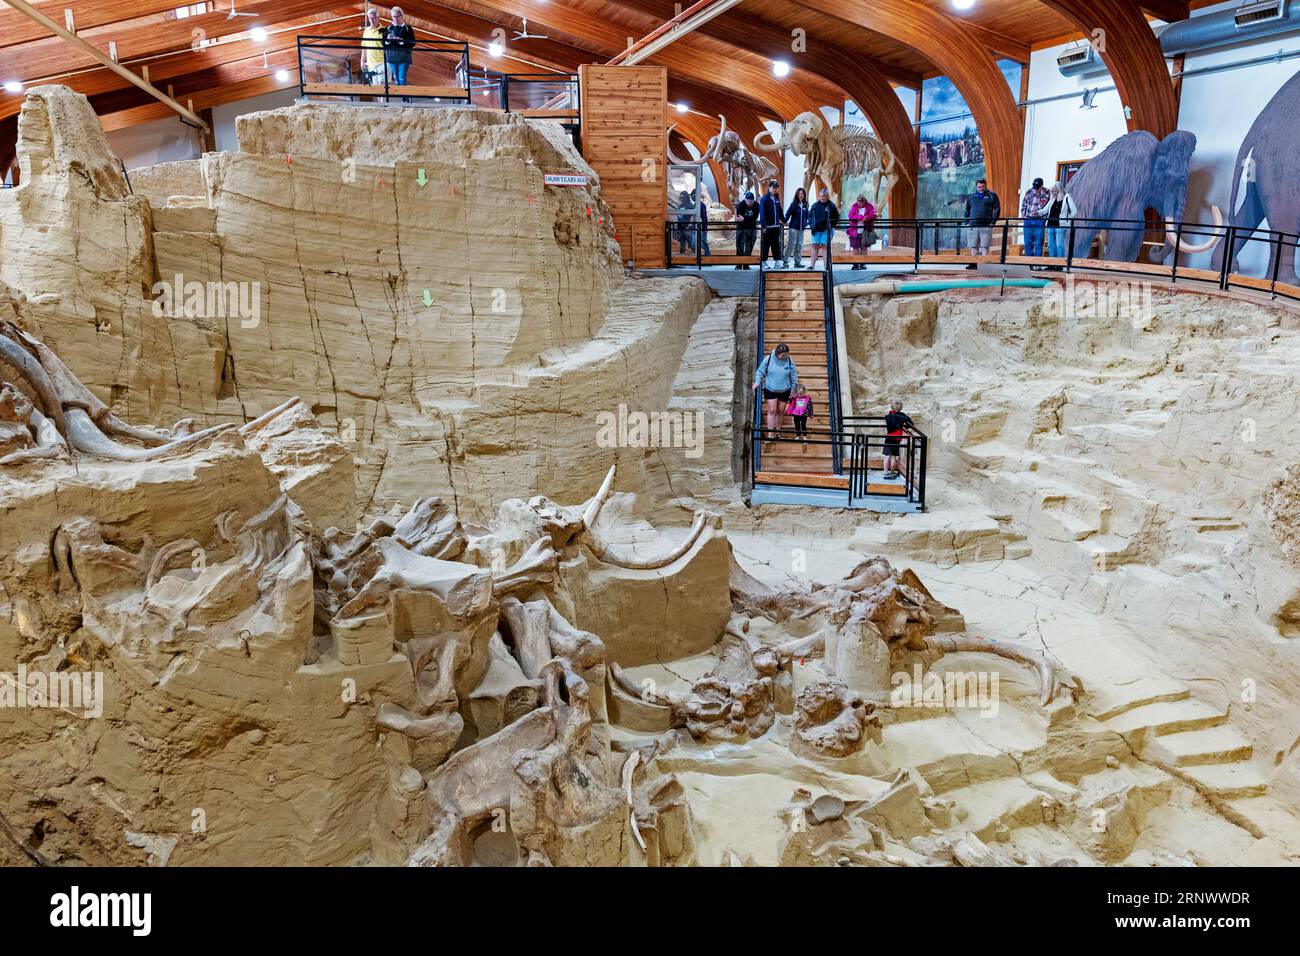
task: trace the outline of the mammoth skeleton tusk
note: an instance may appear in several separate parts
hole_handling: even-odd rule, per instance
[[[702,167],[708,162],[709,157],[705,156],[698,160],[686,160],[678,156],[672,151],[670,146],[666,146],[667,155],[671,163],[676,166],[697,167]],[[671,135],[676,128],[676,124],[672,124],[668,129],[666,142],[671,142]]]
[[[651,689],[647,694],[647,690],[636,684],[623,670],[616,662],[610,662],[608,672],[617,687],[632,698],[639,700],[646,704],[670,708],[672,707],[672,699]]]
[[[69,443],[77,451],[98,457],[126,461],[152,460],[174,451],[193,446],[233,429],[232,424],[223,424],[206,429],[157,447],[138,449],[119,444],[107,436],[83,409],[76,407],[65,409],[66,431]]]
[[[1028,666],[1036,670],[1039,678],[1040,704],[1046,706],[1055,698],[1063,683],[1061,676],[1045,654],[1024,646],[995,639],[983,639],[958,636],[935,636],[923,639],[924,648],[943,652],[969,652],[992,653]],[[1076,690],[1081,689],[1080,682],[1072,677],[1071,684]]]
[[[727,122],[724,114],[719,114],[720,126],[720,130],[717,136],[716,145],[710,158],[716,161],[721,161],[723,143],[727,130]]]
[[[765,152],[780,152],[786,148],[784,141],[784,133],[782,142],[777,142],[770,130],[764,130],[756,133],[753,142],[754,146],[758,149]]]
[[[1212,251],[1222,240],[1223,236],[1214,236],[1202,244],[1191,244],[1180,238],[1175,230],[1169,229],[1167,224],[1167,240],[1171,246],[1175,246],[1179,251],[1185,254],[1194,254]],[[1215,227],[1222,227],[1224,222],[1221,210],[1217,205],[1212,205],[1212,215]]]
[[[646,558],[638,558],[623,554],[602,539],[589,527],[582,532],[582,539],[589,549],[600,559],[606,563],[634,570],[650,570],[662,568],[672,564],[688,553],[694,546],[705,526],[706,516],[702,513],[697,513],[694,521],[686,537],[680,545],[671,552]]]

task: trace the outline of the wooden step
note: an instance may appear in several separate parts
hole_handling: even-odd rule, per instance
[[[848,477],[824,473],[808,473],[773,471],[769,470],[765,467],[755,474],[755,482],[761,484],[773,484],[802,487],[825,488],[848,491]]]

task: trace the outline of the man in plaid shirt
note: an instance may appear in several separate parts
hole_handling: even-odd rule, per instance
[[[1038,257],[1043,255],[1046,218],[1045,213],[1051,202],[1050,192],[1044,188],[1044,179],[1036,178],[1033,182],[1033,188],[1027,191],[1022,202],[1021,217],[1024,221],[1024,255]]]

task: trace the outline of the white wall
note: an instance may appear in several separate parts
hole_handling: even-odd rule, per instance
[[[179,118],[170,118],[111,131],[105,134],[110,148],[124,163],[128,170],[167,162],[198,158],[201,154],[201,144],[197,131],[181,122]]]
[[[1021,198],[1034,179],[1040,177],[1049,185],[1055,180],[1058,163],[1087,159],[1099,153],[1114,140],[1127,132],[1127,125],[1118,91],[1099,92],[1093,100],[1094,109],[1081,109],[1084,90],[1114,86],[1109,72],[1089,77],[1064,77],[1057,68],[1057,58],[1069,43],[1031,53],[1028,98],[1030,102],[1067,95],[1071,98],[1037,103],[1027,107],[1024,156],[1020,196],[1002,198],[1004,214],[1018,217]],[[1097,144],[1091,149],[1080,146],[1081,142],[1091,137]]]
[[[216,147],[218,151],[233,150],[238,148],[235,126],[236,117],[249,113],[292,105],[298,96],[298,88],[296,85],[289,88],[219,106],[213,108],[213,123]]]

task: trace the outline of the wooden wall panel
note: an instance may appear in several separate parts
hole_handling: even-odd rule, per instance
[[[579,70],[581,93],[581,136],[585,158],[600,177],[602,196],[611,209],[616,236],[622,248],[624,260],[633,259],[640,268],[661,268],[665,266],[663,228],[666,205],[667,137],[667,70],[661,66],[607,66],[584,63]],[[645,173],[648,167],[654,171],[648,179]]]

